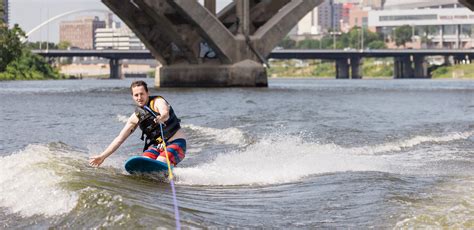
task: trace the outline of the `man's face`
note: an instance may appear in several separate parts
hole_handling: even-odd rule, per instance
[[[137,86],[132,88],[132,96],[136,104],[140,107],[142,107],[146,105],[148,101],[149,94],[148,93],[145,89],[144,86]]]

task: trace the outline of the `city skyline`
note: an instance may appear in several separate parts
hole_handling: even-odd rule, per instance
[[[10,21],[9,25],[19,24],[22,29],[27,33],[48,19],[64,13],[75,10],[84,9],[100,10],[104,11],[103,13],[98,12],[88,13],[77,13],[60,18],[43,27],[35,32],[30,34],[28,40],[33,42],[38,41],[48,41],[58,43],[59,41],[59,22],[64,21],[77,20],[75,19],[85,16],[98,16],[102,19],[105,19],[105,12],[109,10],[100,0],[71,0],[65,5],[63,1],[57,0],[18,0],[14,1],[10,1]],[[393,5],[421,3],[426,4],[426,0],[405,0],[401,1],[387,0],[385,4],[389,6]],[[218,11],[233,0],[216,0],[217,9]],[[352,0],[334,0],[334,2],[355,2]],[[457,2],[456,0],[443,0],[444,3]],[[118,17],[115,16],[113,20],[120,21]],[[201,4],[204,0],[200,0]]]
[[[107,10],[107,7],[98,0],[70,0],[66,5],[63,1],[55,0],[18,0],[10,2],[10,26],[17,23],[26,32],[28,32],[46,20],[60,14],[77,9],[100,9]],[[59,21],[64,20],[73,19],[82,15],[90,15],[92,14],[82,13],[68,16],[50,23],[34,33],[30,34],[29,41],[49,41],[57,43],[59,40]]]
[[[16,0],[9,2],[10,6],[10,26],[17,24],[27,33],[37,26],[48,19],[60,14],[70,11],[81,9],[109,10],[100,0],[68,0],[66,5],[65,1],[59,0]],[[59,21],[72,20],[82,16],[98,16],[104,18],[106,14],[94,13],[78,13],[76,14],[70,15],[54,21],[35,32],[30,35],[28,40],[33,42],[38,41],[48,41],[58,43],[59,41]],[[232,0],[217,0],[216,2],[218,10],[222,8]],[[115,20],[119,20],[116,16]]]

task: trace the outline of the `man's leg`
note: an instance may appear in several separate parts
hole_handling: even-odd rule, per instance
[[[148,149],[143,152],[142,156],[148,157],[152,159],[157,159],[157,158],[160,154],[161,145],[151,145]]]
[[[185,139],[177,139],[172,141],[166,146],[167,148],[168,157],[169,159],[171,164],[175,166],[182,160],[184,159],[186,150],[186,143]],[[156,159],[163,162],[166,162],[166,154],[164,150],[165,149],[161,149],[159,155]]]

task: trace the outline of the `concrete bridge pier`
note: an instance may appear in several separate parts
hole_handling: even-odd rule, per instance
[[[349,74],[349,68],[348,59],[344,59],[346,58],[342,59],[336,59],[336,79],[349,79],[350,75]]]
[[[352,58],[350,59],[351,71],[351,79],[361,79],[362,77],[361,71],[360,70],[361,58]]]
[[[454,64],[461,64],[466,62],[466,60],[470,59],[464,55],[455,55],[457,56],[453,56],[454,62]]]
[[[420,55],[415,55],[414,57],[413,55],[414,71],[414,77],[417,78],[429,78],[428,67],[427,63],[425,61],[425,57]]]
[[[156,72],[155,87],[191,87],[268,86],[265,67],[266,59],[274,48],[306,14],[320,4],[324,0],[234,0],[216,14],[216,0],[205,0],[202,5],[198,0],[102,0],[140,39],[150,51],[155,58],[162,64],[162,68]]]
[[[265,68],[260,63],[249,60],[246,60],[239,63],[228,65],[221,65],[217,66],[211,65],[178,65],[162,66],[160,70],[156,72],[155,79],[155,87],[193,87],[197,86],[202,87],[215,87],[219,86],[230,87],[236,86],[249,87],[261,87],[267,86],[267,77]]]
[[[411,62],[410,56],[402,56],[400,57],[395,57],[394,66],[394,78],[412,78],[414,77],[414,73],[412,65],[412,60]]]
[[[216,14],[216,0],[204,0],[204,5],[206,9],[214,15]]]
[[[110,74],[110,79],[121,79],[122,77],[121,68],[121,64],[120,59],[115,59],[113,58],[109,60]]]

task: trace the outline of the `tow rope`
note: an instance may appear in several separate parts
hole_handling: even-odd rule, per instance
[[[175,217],[176,225],[176,229],[181,229],[180,223],[180,219],[179,214],[178,205],[175,188],[173,178],[173,174],[172,174],[170,161],[168,155],[167,149],[166,142],[164,138],[163,126],[162,123],[158,122],[160,127],[162,142],[166,157],[167,164],[168,168],[168,179],[169,179],[172,191],[173,200]],[[157,118],[157,116],[148,106],[144,106],[145,109],[149,112],[156,118]]]

